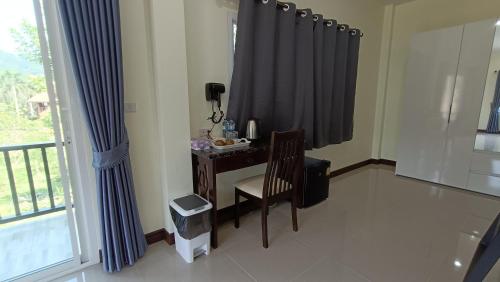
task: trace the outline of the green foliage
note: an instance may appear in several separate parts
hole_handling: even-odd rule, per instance
[[[0,102],[0,146],[41,142],[50,142],[54,141],[54,131],[52,127],[52,122],[50,110],[44,111],[38,119],[28,119],[27,117],[17,116],[10,106]]]
[[[28,73],[22,73],[17,70],[4,70],[0,72],[0,102],[5,103],[15,111],[17,115],[30,116],[30,106],[27,101],[36,94],[46,92],[46,86],[44,77],[40,75],[32,75]],[[24,19],[19,26],[10,30],[12,39],[17,43],[17,53],[26,60],[38,65],[42,65],[42,58],[37,27]]]
[[[15,71],[28,74],[42,76],[44,72],[41,64],[37,63],[33,63],[18,55],[0,50],[0,71],[7,70]]]
[[[7,104],[9,107],[15,111],[17,115],[21,115],[29,116],[29,109],[28,100],[33,96],[39,93],[46,92],[46,87],[44,81],[44,77],[28,75],[10,71],[0,71],[0,102]]]
[[[54,142],[54,133],[50,110],[44,110],[35,120],[30,114],[29,99],[38,93],[47,93],[44,75],[36,75],[22,68],[13,69],[0,60],[0,146],[48,142]],[[37,27],[24,20],[19,27],[10,30],[12,38],[18,45],[17,52],[19,56],[37,66],[42,66],[42,59]],[[22,151],[13,151],[9,153],[20,207],[22,213],[29,213],[33,211],[30,189],[24,156]],[[50,209],[50,201],[41,149],[32,149],[28,151],[32,173],[39,209]],[[4,155],[0,153],[0,216],[5,218],[15,215],[10,185]],[[64,194],[61,179],[56,148],[47,148],[47,157],[55,203],[55,205],[64,205]]]
[[[40,93],[47,92],[45,77],[40,75],[28,75],[27,78],[30,88],[31,89],[36,93]]]
[[[46,142],[50,142],[54,140],[54,135],[50,111],[44,111],[39,119],[31,120],[25,117],[18,116],[4,103],[0,103],[0,146],[4,146],[10,144],[20,144]],[[32,212],[32,205],[28,179],[26,170],[24,157],[21,151],[15,151],[10,153],[10,157],[20,206],[22,212],[27,213]],[[38,204],[40,209],[50,208],[50,202],[41,152],[41,150],[34,149],[29,151],[30,162],[32,170]],[[15,215],[4,157],[0,154],[0,216],[6,217]],[[64,205],[64,195],[58,163],[57,153],[55,148],[47,148],[48,165],[51,177],[51,181],[56,205]]]
[[[10,31],[12,37],[18,46],[18,50],[19,54],[27,60],[34,63],[42,64],[42,57],[41,53],[40,44],[37,27],[26,20],[23,20],[18,28],[12,28]]]

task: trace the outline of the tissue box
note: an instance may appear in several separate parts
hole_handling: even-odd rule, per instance
[[[194,150],[206,150],[210,148],[211,142],[210,140],[206,139],[192,139],[191,142],[191,148]]]

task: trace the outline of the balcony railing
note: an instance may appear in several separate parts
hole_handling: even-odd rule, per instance
[[[51,176],[48,158],[47,150],[51,148],[55,149],[56,145],[54,142],[46,142],[42,143],[17,145],[0,147],[0,151],[3,155],[8,181],[10,187],[11,201],[15,214],[7,216],[0,214],[0,224],[8,223],[19,220],[38,216],[60,211],[65,209],[65,205],[57,205],[55,200]],[[28,183],[31,202],[31,208],[28,212],[21,210],[18,191],[19,186],[16,186],[16,179],[11,160],[11,152],[22,152]],[[46,187],[50,204],[50,207],[40,207],[33,176],[32,164],[29,152],[40,150],[41,154],[41,161],[43,164],[43,169],[45,176]],[[36,160],[38,166],[40,161],[40,160]]]

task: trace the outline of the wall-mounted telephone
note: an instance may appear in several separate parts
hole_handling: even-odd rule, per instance
[[[210,120],[215,124],[217,124],[221,122],[224,116],[224,112],[221,109],[221,94],[225,93],[225,88],[224,84],[220,83],[207,83],[205,87],[205,91],[206,99],[207,101],[211,101],[212,105],[212,115],[207,119]],[[219,117],[217,117],[217,113],[214,109],[214,101],[215,103],[216,101],[219,114]]]

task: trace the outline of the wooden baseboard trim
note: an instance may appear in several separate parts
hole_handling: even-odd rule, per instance
[[[168,245],[174,245],[175,243],[175,237],[174,233],[167,233],[167,235],[165,239],[165,241],[166,241]]]
[[[385,159],[371,159],[372,162],[370,163],[375,164],[380,164],[392,166],[396,166],[396,161]]]
[[[363,161],[362,161],[339,169],[335,170],[330,173],[330,178],[332,178],[346,173],[362,167],[367,165],[372,164],[372,163],[371,159]]]
[[[166,237],[167,232],[166,229],[163,228],[146,234],[145,235],[147,243],[150,245],[154,243],[158,242],[165,239]]]
[[[145,234],[146,240],[149,246],[150,245],[164,240],[167,244],[172,245],[175,243],[174,234],[172,233],[168,233],[165,228],[161,228],[161,229]]]
[[[489,134],[496,135],[500,134],[500,133],[496,132],[487,132],[487,130],[483,129],[479,129],[478,128],[477,133],[485,134]]]
[[[337,170],[332,171],[330,174],[330,178],[336,177],[349,172],[371,164],[381,164],[385,165],[396,166],[396,161],[385,159],[368,159],[348,166]]]

